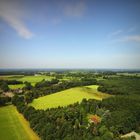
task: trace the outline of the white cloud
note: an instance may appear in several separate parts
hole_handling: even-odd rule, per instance
[[[110,34],[111,38],[113,36],[116,36],[122,33],[124,31],[122,30],[118,30]]]
[[[1,19],[2,19],[10,26],[22,37],[26,39],[28,39],[32,37],[33,35],[33,33],[28,29],[23,21],[23,18],[24,12],[21,8],[20,10],[20,6],[18,2],[19,1],[13,0],[14,1],[6,0],[1,0],[0,3],[0,15]]]
[[[128,29],[124,31],[125,30],[118,30],[108,35],[110,36],[107,37],[111,38],[111,41],[114,42],[140,42],[140,35],[135,35],[137,34],[133,35],[135,34],[131,35],[130,33],[135,31],[136,29],[136,27],[130,27],[132,28],[128,28]]]
[[[121,38],[123,39],[119,39],[122,41],[127,42],[140,42],[140,35],[132,35],[130,36],[125,36]]]
[[[127,34],[135,31],[136,29],[136,27],[134,26],[130,28],[129,28],[126,30],[121,30],[123,29],[117,30],[113,32],[108,35],[109,38],[121,36],[120,35],[122,36],[123,34]]]
[[[79,17],[83,16],[84,12],[85,12],[86,6],[84,2],[83,1],[79,1],[79,2],[72,4],[70,4],[70,3],[65,6],[64,11],[64,12],[66,16]]]

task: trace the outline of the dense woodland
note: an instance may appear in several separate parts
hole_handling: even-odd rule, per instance
[[[90,140],[94,139],[97,140],[119,140],[120,138],[120,134],[124,134],[130,132],[134,130],[139,132],[140,130],[139,126],[140,122],[139,116],[140,114],[139,107],[140,109],[140,98],[136,97],[132,98],[126,97],[113,97],[103,100],[102,102],[90,99],[90,100],[83,99],[83,100],[80,104],[76,103],[67,107],[60,107],[53,109],[47,109],[46,111],[42,110],[36,110],[32,107],[26,106],[24,102],[24,98],[22,97],[16,97],[16,95],[13,99],[13,105],[14,103],[17,107],[17,108],[24,116],[30,123],[31,128],[44,140],[51,140],[56,139],[60,140],[64,139],[75,140],[79,138],[85,140],[85,139]],[[100,119],[101,120],[96,122],[90,123],[88,116],[89,115],[93,115],[93,116],[97,115]]]
[[[131,95],[138,94],[139,96],[140,92],[140,77],[134,77],[136,76],[131,77],[127,76],[122,76],[120,77],[113,78],[111,77],[107,78],[104,80],[99,81],[98,84],[100,85],[98,89],[99,91],[106,92],[113,95]]]
[[[140,78],[133,76],[118,76],[114,73],[102,73],[96,74],[89,72],[91,73],[67,73],[69,74],[64,76],[79,77],[81,80],[65,81],[61,81],[56,78],[49,81],[42,80],[42,81],[37,83],[33,88],[29,82],[25,82],[25,86],[23,89],[23,93],[19,95],[15,94],[15,95],[12,99],[12,103],[16,106],[19,112],[23,114],[25,118],[29,121],[31,127],[39,136],[43,140],[75,140],[79,139],[84,140],[119,140],[123,138],[119,137],[124,134],[128,133],[132,131],[140,132],[140,85]],[[41,96],[52,94],[59,91],[78,86],[92,85],[95,84],[99,84],[98,90],[104,92],[111,94],[112,96],[108,98],[101,101],[97,101],[92,99],[87,100],[85,99],[80,103],[75,103],[75,104],[64,107],[53,108],[45,110],[37,110],[27,104],[33,101],[32,100]],[[0,104],[3,105],[11,100],[10,98],[4,98],[3,100],[1,96],[0,100]],[[3,79],[0,83],[1,90],[3,87],[3,83],[8,84],[9,81],[4,81]],[[65,73],[59,73],[57,77],[61,77]],[[97,77],[102,78],[102,80],[98,80]],[[128,140],[132,140],[134,138],[128,138]],[[2,101],[6,99],[6,102]]]

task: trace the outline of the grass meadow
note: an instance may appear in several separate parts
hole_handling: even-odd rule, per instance
[[[30,128],[28,123],[24,118],[16,109],[17,108],[12,105],[8,105],[10,106],[0,107],[0,140],[40,140],[38,136],[34,133],[32,129]]]
[[[97,89],[98,86],[94,85],[90,86],[79,87],[73,88],[62,91],[49,95],[48,95],[41,97],[37,98],[39,99],[34,99],[32,103],[30,105],[36,108],[37,109],[41,109],[54,108],[60,106],[66,106],[72,104],[76,102],[81,102],[83,98],[90,99],[103,100],[101,99],[109,97],[109,95],[104,93],[98,92]]]
[[[20,89],[24,87],[26,85],[22,84],[18,84],[16,85],[8,85],[10,89]]]

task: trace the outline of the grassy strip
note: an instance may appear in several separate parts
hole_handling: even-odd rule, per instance
[[[34,133],[32,129],[30,128],[28,123],[24,118],[16,109],[13,105],[8,105],[10,106],[0,107],[0,140],[39,140],[38,136]]]

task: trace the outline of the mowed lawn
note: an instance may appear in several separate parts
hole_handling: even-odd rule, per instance
[[[93,85],[92,86],[78,87],[69,89],[59,92],[49,95],[48,95],[41,97],[37,98],[39,99],[34,99],[32,103],[30,105],[36,108],[37,109],[41,109],[54,108],[60,106],[66,106],[70,104],[72,104],[76,102],[81,102],[83,98],[90,99],[103,100],[101,99],[106,98],[110,96],[110,95],[103,93],[97,91],[97,87],[99,86]]]
[[[0,107],[0,140],[39,140],[38,136],[34,133],[32,129],[30,128],[28,123],[24,118],[16,109],[13,105],[8,105],[10,106]]]

